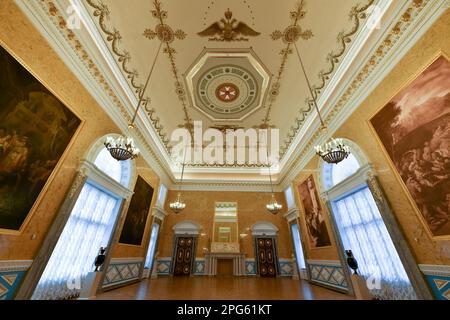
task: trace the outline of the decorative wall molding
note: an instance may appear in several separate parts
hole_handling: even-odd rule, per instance
[[[26,272],[32,264],[32,260],[0,260],[0,300],[11,300],[13,299],[18,288],[21,284]]]
[[[204,275],[206,275],[206,270],[205,266],[206,262],[205,263],[205,258],[196,258],[194,263],[194,267],[193,274],[197,276]]]
[[[161,220],[162,222],[167,217],[168,213],[167,213],[162,209],[156,206],[152,208],[152,216],[153,216]]]
[[[139,273],[144,262],[143,258],[116,258],[111,260],[107,269],[102,288],[105,289],[118,288],[116,287],[122,286],[131,282],[139,280]]]
[[[171,266],[172,262],[172,258],[170,257],[160,257],[162,258],[158,258],[156,262],[157,266],[156,265],[157,270],[157,274],[158,276],[162,275],[166,275],[166,276],[170,275]]]
[[[82,160],[79,171],[83,173],[90,181],[98,184],[122,198],[127,199],[131,197],[134,192],[113,179],[95,166],[95,165],[90,162],[86,160]]]
[[[339,261],[325,260],[309,260],[307,261],[311,277],[311,281],[318,284],[334,289],[338,289],[340,291],[348,291],[348,285],[342,266]]]
[[[270,222],[262,221],[259,222],[257,222],[251,226],[252,235],[255,236],[276,236],[279,230],[275,225]]]
[[[250,259],[245,259],[245,270],[246,276],[257,276],[257,272],[256,263],[255,259],[248,258]]]
[[[278,275],[285,277],[292,277],[294,272],[294,262],[290,259],[283,258],[279,258],[279,270],[280,274]]]
[[[439,300],[450,300],[450,265],[438,265],[420,264],[419,267],[422,273],[424,274],[428,284],[432,290],[434,297]]]
[[[283,217],[287,220],[288,224],[289,223],[296,220],[299,216],[300,212],[300,209],[296,207],[294,207],[290,209],[289,210]]]
[[[176,235],[191,235],[195,236],[199,235],[200,231],[202,228],[198,223],[190,221],[181,221],[173,226],[173,230]]]
[[[34,260],[0,260],[0,272],[13,271],[24,271],[28,270],[31,265],[33,261]]]

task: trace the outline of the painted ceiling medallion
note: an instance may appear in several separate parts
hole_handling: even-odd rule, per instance
[[[231,102],[237,99],[239,95],[239,91],[238,87],[231,83],[226,83],[219,85],[216,90],[216,96],[220,101],[225,102]]]
[[[233,65],[234,66],[224,65],[219,65],[208,70],[200,79],[198,83],[198,92],[199,100],[203,103],[203,108],[216,114],[233,114],[240,113],[254,106],[254,102],[258,99],[258,81],[255,76],[241,66]]]
[[[245,23],[232,18],[232,13],[228,8],[224,15],[226,19],[222,18],[218,21],[213,23],[209,27],[202,31],[197,34],[203,37],[210,36],[209,41],[248,41],[249,39],[242,36],[257,36],[261,34],[254,30]]]

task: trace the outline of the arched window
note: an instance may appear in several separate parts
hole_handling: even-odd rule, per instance
[[[347,140],[345,144],[350,145],[352,153],[349,157],[336,165],[321,162],[322,175],[321,179],[323,188],[331,205],[333,217],[338,229],[340,239],[344,250],[351,250],[359,265],[359,271],[361,275],[368,279],[369,289],[372,293],[385,299],[416,299],[416,295],[379,210],[366,181],[367,172],[370,168],[366,159],[357,145]]]
[[[116,181],[125,186],[128,186],[131,176],[131,160],[122,161],[118,161],[111,157],[110,153],[106,148],[102,148],[96,158],[94,163],[97,167],[99,169]]]
[[[32,296],[32,299],[64,299],[76,297],[80,294],[81,285],[89,272],[93,271],[93,264],[100,248],[109,246],[114,227],[118,217],[122,201],[132,194],[128,188],[131,178],[131,161],[116,161],[102,145],[103,137],[92,148],[80,169],[86,176],[85,181],[73,206],[61,233],[52,236],[59,237]]]

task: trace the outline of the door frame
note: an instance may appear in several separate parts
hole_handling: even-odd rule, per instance
[[[173,226],[174,235],[173,238],[173,246],[171,263],[170,270],[170,275],[174,276],[175,263],[177,247],[178,242],[178,238],[183,237],[192,237],[193,239],[192,256],[190,268],[190,276],[192,276],[195,262],[196,258],[197,245],[198,237],[202,228],[198,223],[191,221],[181,221]]]

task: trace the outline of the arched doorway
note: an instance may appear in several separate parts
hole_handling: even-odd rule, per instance
[[[188,221],[183,221],[178,223],[173,227],[174,235],[174,248],[172,262],[172,274],[175,276],[190,276],[192,271],[195,258],[197,238],[200,232],[201,228],[197,223]]]
[[[278,228],[270,222],[259,222],[254,224],[251,228],[252,233],[254,241],[255,249],[256,263],[258,272],[261,277],[276,277],[279,272],[279,268],[277,248],[277,238]]]

